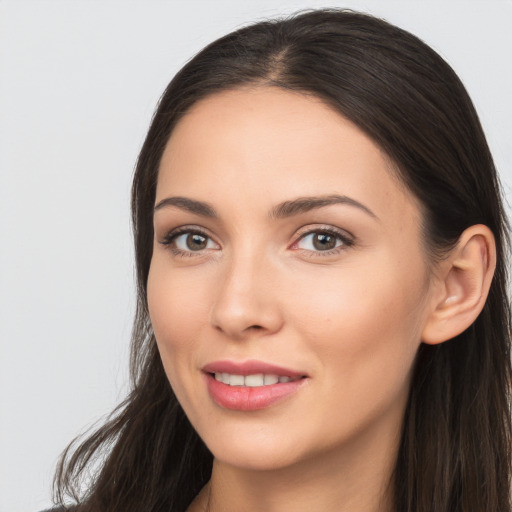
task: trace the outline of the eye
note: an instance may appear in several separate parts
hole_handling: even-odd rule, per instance
[[[199,251],[210,248],[214,248],[216,246],[210,238],[200,233],[188,232],[190,233],[185,233],[178,236],[174,239],[174,244],[177,249],[185,251]]]
[[[330,228],[331,229],[318,229],[315,231],[310,231],[301,236],[299,240],[293,245],[293,248],[317,253],[321,252],[329,254],[350,246],[354,243],[351,238]]]
[[[160,243],[169,246],[174,253],[178,255],[189,255],[203,251],[213,249],[219,249],[218,244],[213,241],[212,238],[205,233],[196,229],[184,228],[183,229],[175,230],[168,234]]]

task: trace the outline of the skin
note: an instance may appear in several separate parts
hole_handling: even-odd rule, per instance
[[[432,312],[432,298],[441,295],[426,259],[421,233],[421,212],[415,198],[398,181],[386,156],[360,129],[314,97],[263,86],[218,93],[195,104],[172,132],[161,162],[155,203],[177,196],[208,203],[217,212],[215,219],[170,203],[154,210],[155,243],[148,282],[148,308],[167,377],[191,422],[214,455],[213,479],[189,510],[232,511],[391,511],[389,487],[415,356]],[[263,410],[248,412],[228,410],[217,405],[208,394],[201,368],[208,363],[225,359],[240,361],[255,359],[297,370],[309,377],[296,394]],[[278,218],[269,214],[279,204],[299,198],[335,195],[348,197],[364,206],[333,204]],[[202,231],[208,236],[206,248],[192,251],[186,244],[187,235],[172,239],[172,231],[183,226]],[[328,229],[344,236],[333,251],[318,250],[312,243],[312,234]]]

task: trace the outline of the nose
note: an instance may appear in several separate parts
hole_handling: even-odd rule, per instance
[[[276,270],[262,258],[245,255],[227,264],[225,270],[219,278],[219,283],[211,313],[211,323],[214,328],[234,340],[242,340],[249,337],[262,336],[278,332],[283,324],[283,317],[278,298],[279,292]]]

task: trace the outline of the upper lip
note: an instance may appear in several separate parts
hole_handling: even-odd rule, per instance
[[[241,362],[226,360],[222,360],[206,364],[202,369],[205,373],[228,373],[234,375],[242,375],[244,376],[258,374],[272,375],[294,377],[300,377],[307,376],[305,373],[283,367],[277,365],[256,360],[250,360]]]

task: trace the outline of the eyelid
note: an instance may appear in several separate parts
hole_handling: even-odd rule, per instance
[[[296,230],[296,236],[300,236],[309,233],[319,231],[331,232],[350,239],[355,239],[355,236],[347,230],[336,226],[331,224],[321,223],[309,223],[302,226]]]
[[[196,225],[184,225],[170,230],[162,237],[157,241],[162,245],[169,246],[173,253],[177,255],[194,255],[198,256],[213,249],[206,249],[195,251],[185,251],[172,246],[173,242],[180,236],[186,234],[199,234],[209,239],[220,249],[220,244],[215,239],[206,229]]]
[[[321,224],[317,225],[312,225],[310,224],[299,229],[296,234],[294,242],[288,247],[293,250],[301,251],[323,255],[321,254],[327,255],[342,251],[354,245],[356,240],[354,236],[346,230],[330,225]],[[297,248],[298,243],[309,235],[316,233],[326,233],[336,237],[343,242],[341,245],[330,250],[322,251],[314,251],[306,249]]]

